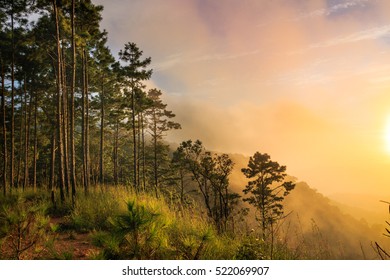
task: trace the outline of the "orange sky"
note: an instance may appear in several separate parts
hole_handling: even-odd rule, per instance
[[[390,0],[226,0],[222,1],[202,0],[135,0],[131,1],[111,0],[99,0],[94,2],[105,6],[102,25],[109,33],[109,43],[115,55],[127,41],[136,42],[147,56],[151,56],[154,73],[149,85],[159,87],[164,93],[169,108],[175,112],[183,129],[170,135],[170,141],[180,142],[189,139],[201,139],[207,148],[218,151],[251,155],[257,151],[269,153],[273,159],[286,166],[289,173],[325,194],[342,193],[369,193],[390,201],[390,152],[387,148],[385,130],[390,117]]]

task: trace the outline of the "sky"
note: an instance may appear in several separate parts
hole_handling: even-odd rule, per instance
[[[271,159],[287,166],[287,172],[326,195],[350,193],[372,195],[390,201],[390,1],[384,0],[128,0],[94,0],[93,2],[104,6],[102,27],[108,31],[109,45],[114,55],[128,42],[135,42],[144,52],[144,56],[152,58],[153,75],[147,86],[160,88],[164,94],[163,98],[182,126],[181,130],[170,133],[169,140],[177,143],[190,139],[200,139],[206,148],[214,151],[252,155],[257,151],[270,154]]]

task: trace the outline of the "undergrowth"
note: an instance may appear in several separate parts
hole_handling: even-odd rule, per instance
[[[0,197],[2,208],[0,222],[0,242],[3,258],[56,259],[72,259],[77,258],[73,242],[79,234],[87,237],[89,247],[93,249],[86,257],[92,259],[176,259],[183,260],[216,259],[286,259],[305,258],[302,252],[298,253],[282,242],[275,242],[270,256],[270,245],[257,237],[262,234],[254,232],[246,233],[244,229],[241,234],[223,233],[218,233],[213,223],[202,213],[194,207],[182,207],[179,212],[175,207],[171,207],[162,199],[156,199],[153,194],[136,194],[123,187],[111,187],[104,189],[95,189],[86,194],[78,194],[76,204],[67,203],[58,203],[55,208],[49,204],[50,198],[45,191],[17,193],[4,197]],[[68,249],[60,250],[57,244],[61,238],[61,244],[69,240]],[[15,242],[15,237],[23,242]]]

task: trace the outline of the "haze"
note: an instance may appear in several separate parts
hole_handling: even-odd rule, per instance
[[[144,56],[151,56],[154,72],[150,85],[163,89],[165,101],[184,128],[169,135],[169,140],[177,143],[189,139],[200,139],[209,150],[250,155],[257,151],[269,153],[272,159],[287,166],[287,172],[327,195],[346,194],[371,194],[376,204],[379,198],[388,199],[390,191],[390,152],[386,134],[390,113],[390,1],[382,0],[278,0],[215,1],[199,0],[144,0],[140,1],[96,0],[95,3],[104,5],[103,26],[109,33],[109,44],[115,55],[128,41],[135,42],[144,52]]]

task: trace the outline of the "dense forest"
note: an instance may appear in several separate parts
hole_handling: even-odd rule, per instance
[[[303,252],[281,240],[282,222],[291,212],[285,211],[284,198],[295,190],[296,183],[287,176],[285,166],[271,160],[269,154],[256,152],[240,170],[245,181],[240,190],[231,187],[230,177],[236,164],[229,155],[208,151],[199,140],[185,140],[174,150],[164,140],[170,130],[182,129],[175,115],[163,101],[161,89],[146,87],[146,81],[152,77],[151,61],[134,42],[125,43],[118,55],[114,57],[107,43],[107,32],[99,28],[103,7],[95,5],[89,0],[14,0],[0,2],[1,123],[0,160],[1,195],[0,234],[1,258],[93,258],[116,259],[120,258],[141,259],[167,258],[172,259],[233,258],[237,259],[336,258],[330,254],[314,255],[308,249]],[[65,246],[87,247],[89,253],[74,254],[75,250],[61,251]],[[387,252],[376,242],[374,248],[381,258],[388,257]]]

